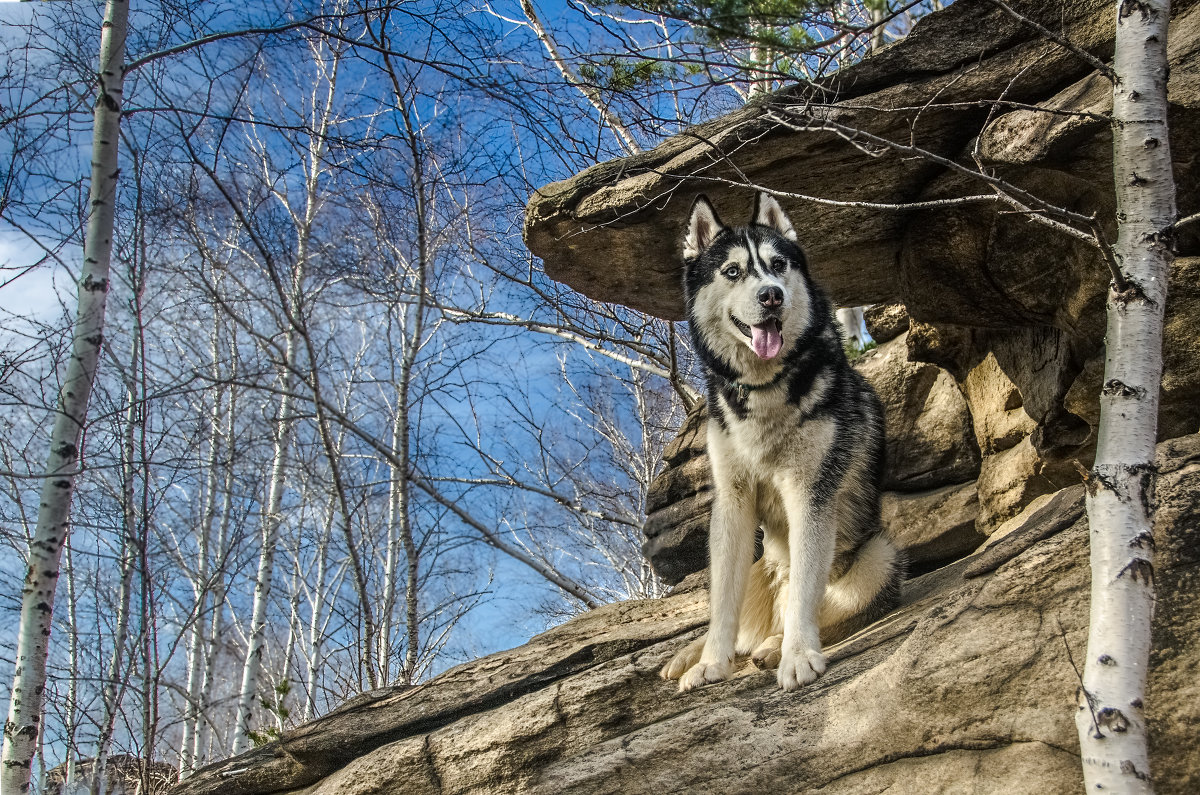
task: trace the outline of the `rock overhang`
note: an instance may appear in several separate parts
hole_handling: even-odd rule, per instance
[[[947,198],[947,190],[986,193],[988,186],[954,178],[951,163],[974,164],[974,155],[989,157],[1002,176],[1019,176],[1032,162],[1014,163],[1021,155],[995,143],[995,135],[1013,133],[1011,114],[1029,114],[1028,107],[1045,106],[1072,123],[1033,134],[1033,143],[1050,133],[1058,148],[1042,147],[1035,165],[1071,173],[1070,186],[1081,194],[1054,198],[1108,210],[1094,195],[1111,193],[1111,179],[1098,164],[1063,151],[1108,136],[1090,65],[984,0],[959,0],[944,11],[924,17],[906,38],[816,84],[790,86],[736,111],[667,139],[651,150],[600,164],[535,192],[527,205],[524,234],[529,249],[542,259],[547,274],[597,300],[620,303],[665,319],[683,318],[679,241],[693,197],[706,193],[728,223],[744,221],[751,205],[751,184],[812,198],[779,197],[795,223],[815,276],[841,306],[903,300],[918,289],[903,263],[906,236],[939,221],[939,210],[888,210],[877,205]],[[1011,3],[1017,10],[1050,27],[1101,60],[1111,57],[1114,24],[1111,3],[1098,0]],[[1190,35],[1200,21],[1195,2],[1175,3],[1176,18],[1189,17],[1188,35],[1172,45],[1172,110],[1194,107],[1196,76]],[[910,143],[944,161],[850,139],[853,128],[897,143]],[[1073,118],[1064,104],[1076,93],[1093,116]],[[990,204],[970,220],[986,223],[1000,211]],[[1007,262],[989,263],[1003,277]],[[1095,270],[1104,269],[1097,252]],[[1086,151],[1094,161],[1097,146]],[[1027,277],[1015,271],[1014,283]]]

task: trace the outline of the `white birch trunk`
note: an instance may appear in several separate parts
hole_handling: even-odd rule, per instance
[[[381,588],[383,602],[380,613],[380,623],[377,655],[380,662],[381,677],[384,687],[392,682],[392,636],[397,587],[398,549],[400,542],[397,527],[399,515],[399,483],[397,469],[394,465],[388,464],[390,477],[387,516],[385,528],[386,540],[384,576]],[[393,421],[391,445],[395,449],[397,438],[397,422]]]
[[[396,392],[396,416],[393,429],[393,444],[399,455],[391,470],[394,481],[399,537],[405,553],[405,654],[403,666],[399,679],[404,684],[412,684],[417,677],[420,651],[419,574],[420,560],[413,529],[409,471],[412,465],[410,410],[413,373],[426,331],[429,280],[433,257],[428,220],[431,202],[426,195],[424,139],[406,112],[403,117],[409,152],[413,167],[417,232],[417,258],[414,276],[417,300],[412,306],[412,321],[410,327],[405,316],[402,337],[405,345]]]
[[[14,676],[0,768],[0,790],[9,795],[30,791],[32,764],[38,745],[42,719],[48,645],[61,552],[68,530],[80,442],[101,349],[113,235],[124,56],[128,11],[126,0],[109,0],[106,5],[101,40],[98,99],[95,105],[89,207],[72,351],[60,391],[34,537],[29,550],[22,602]]]
[[[316,546],[316,574],[311,591],[305,678],[306,692],[303,720],[306,722],[316,717],[316,695],[318,674],[322,663],[324,641],[325,635],[324,616],[326,603],[330,540],[336,507],[332,497],[324,511],[322,530]]]
[[[212,549],[222,557],[211,580],[212,611],[206,638],[201,647],[204,653],[201,663],[201,680],[195,697],[197,708],[193,716],[195,721],[190,757],[193,769],[202,766],[210,744],[211,730],[211,717],[208,713],[214,682],[214,667],[222,625],[225,605],[225,577],[223,570],[233,505],[236,447],[232,442],[236,430],[235,419],[237,412],[236,388],[230,387],[223,435],[225,440],[221,505],[215,541]],[[236,341],[229,339],[231,361],[236,361]],[[236,364],[229,376],[236,376]],[[197,622],[201,623],[202,616],[198,616]]]
[[[872,9],[870,13],[872,26],[876,26],[871,31],[869,43],[869,52],[874,52],[882,48],[886,43],[885,31],[886,25],[882,24],[887,19],[889,12],[885,5],[877,8]]]
[[[191,753],[193,769],[203,766],[210,746],[212,719],[208,713],[212,700],[212,693],[215,681],[214,668],[219,645],[217,641],[223,629],[225,590],[223,574],[214,579],[213,594],[213,607],[205,647],[205,655],[202,665],[202,676],[197,695],[196,725]],[[229,510],[224,513],[225,520],[218,532],[217,548],[222,548],[227,537]],[[224,498],[227,505],[233,503],[229,491]],[[227,477],[227,485],[232,488],[232,469]]]
[[[405,552],[405,654],[403,667],[399,677],[402,684],[411,685],[417,679],[420,648],[419,586],[419,553],[414,539],[411,511],[411,497],[407,474],[393,468],[397,505],[396,516],[399,522],[400,540]],[[408,410],[411,363],[410,359],[398,397],[398,409],[400,416],[398,440],[403,461],[409,461],[411,453],[409,441]],[[409,340],[414,352],[417,346],[417,340]],[[423,311],[423,307],[418,307],[418,312]]]
[[[266,613],[274,570],[274,560],[282,518],[281,512],[292,428],[293,401],[290,396],[294,389],[293,367],[298,334],[291,330],[287,336],[282,372],[282,386],[272,467],[263,519],[262,543],[255,585],[251,624],[238,701],[232,748],[234,756],[250,747],[250,725],[257,698],[262,669],[262,658],[265,652]]]
[[[217,508],[218,469],[221,446],[221,409],[225,388],[218,385],[209,419],[210,424],[208,449],[204,464],[206,469],[204,493],[198,530],[196,574],[193,589],[195,598],[194,619],[191,628],[187,655],[188,667],[185,710],[180,747],[180,775],[185,778],[194,768],[193,746],[199,717],[199,696],[204,673],[202,669],[205,658],[205,617],[211,596],[210,577],[210,546]],[[211,352],[215,362],[218,354],[215,332]]]
[[[863,335],[864,321],[864,312],[862,307],[850,307],[836,309],[836,319],[841,328],[844,342],[852,345],[857,349],[862,349],[865,345],[865,340]]]
[[[64,544],[64,551],[67,574],[67,584],[69,643],[68,649],[70,678],[68,688],[65,708],[66,714],[66,746],[67,758],[64,785],[64,789],[74,783],[76,764],[78,755],[76,741],[77,725],[78,684],[80,675],[79,634],[79,623],[76,610],[77,600],[75,573],[71,543],[68,538]]]
[[[102,791],[108,754],[125,688],[122,664],[127,658],[126,643],[130,622],[130,607],[134,566],[137,553],[134,542],[134,530],[137,520],[134,508],[133,446],[136,421],[136,394],[131,386],[127,391],[127,404],[121,448],[121,482],[120,501],[123,515],[120,554],[120,574],[117,610],[112,649],[102,689],[101,707],[102,713],[90,775],[89,792],[93,795],[102,795]]]
[[[1092,583],[1088,646],[1076,720],[1086,789],[1131,793],[1152,793],[1144,705],[1154,603],[1152,522],[1156,428],[1162,364],[1162,326],[1168,277],[1173,258],[1171,230],[1176,219],[1175,193],[1167,130],[1166,51],[1169,2],[1118,0],[1113,115],[1115,180],[1119,229],[1115,253],[1125,284],[1114,283],[1109,295],[1105,370],[1096,461],[1087,483]]]
[[[225,464],[226,488],[231,474],[233,462],[234,402],[234,388],[223,383],[220,368],[222,333],[225,328],[220,311],[214,311],[213,329],[210,335],[209,355],[213,364],[213,375],[217,383],[209,418],[208,447],[203,465],[205,469],[205,484],[198,530],[196,575],[193,587],[195,598],[195,617],[190,630],[185,711],[179,753],[181,778],[188,777],[196,765],[197,735],[201,719],[202,693],[207,672],[205,667],[208,657],[205,619],[213,599],[212,561],[222,553],[221,545],[213,547],[213,532],[216,527],[219,503],[226,519],[231,506],[227,489],[223,499],[219,499],[221,467]],[[221,270],[213,269],[214,290],[220,295],[223,278]],[[227,396],[229,411],[223,411]],[[211,608],[220,612],[220,602]]]
[[[337,72],[341,61],[335,56],[330,66],[323,64],[318,45],[312,45],[315,65],[326,68],[323,80],[314,85],[312,99],[314,130],[309,139],[305,178],[304,206],[299,213],[290,205],[285,192],[273,191],[295,226],[297,238],[296,254],[289,292],[277,283],[281,314],[289,326],[283,361],[280,366],[282,387],[276,446],[264,523],[263,544],[256,582],[251,624],[235,723],[232,750],[235,755],[250,747],[250,723],[258,690],[264,652],[266,612],[274,566],[275,551],[282,517],[280,513],[292,425],[293,401],[291,396],[298,380],[295,376],[298,346],[308,339],[302,338],[301,317],[301,299],[313,228],[322,200],[319,193],[320,179],[324,172],[328,130],[334,118]],[[260,165],[267,180],[271,182],[270,161],[264,154]],[[317,99],[322,89],[325,95],[323,104]],[[314,374],[317,363],[310,361]],[[269,269],[275,265],[264,263]]]

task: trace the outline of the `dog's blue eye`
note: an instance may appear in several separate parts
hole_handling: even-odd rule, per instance
[[[735,279],[740,275],[741,271],[740,267],[736,265],[732,265],[726,268],[725,268],[723,272],[725,276],[731,279]]]

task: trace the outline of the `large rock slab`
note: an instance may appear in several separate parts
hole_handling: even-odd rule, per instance
[[[901,491],[920,491],[971,480],[979,473],[980,451],[974,437],[971,414],[961,392],[950,374],[934,365],[909,361],[907,353],[907,336],[903,334],[867,353],[855,362],[856,369],[871,383],[884,406],[887,442],[884,488]]]
[[[907,583],[902,608],[829,650],[830,669],[816,684],[790,695],[779,690],[772,673],[745,670],[729,682],[681,695],[657,677],[657,668],[699,629],[706,610],[703,590],[688,588],[664,599],[611,605],[583,615],[517,649],[468,663],[416,688],[370,694],[261,748],[205,769],[173,790],[179,795],[196,793],[330,795],[469,792],[612,793],[795,791],[835,793],[1074,792],[1082,787],[1074,723],[1077,661],[1083,657],[1088,599],[1087,530],[1076,491],[1036,512],[988,551]],[[1200,436],[1187,436],[1160,445],[1156,577],[1158,596],[1147,712],[1156,789],[1163,795],[1200,792],[1200,758],[1193,753],[1200,685]]]
[[[619,302],[668,319],[683,317],[678,241],[692,198],[704,191],[727,221],[743,219],[749,198],[744,182],[844,203],[839,205],[784,198],[818,278],[842,306],[901,300],[924,319],[955,323],[954,317],[920,313],[939,309],[987,322],[1014,312],[1030,323],[1049,316],[1082,317],[1105,266],[1095,250],[994,205],[915,212],[890,212],[846,203],[906,201],[981,193],[980,184],[950,177],[943,167],[892,152],[867,154],[826,127],[828,120],[902,143],[912,142],[935,155],[970,162],[978,139],[981,159],[1018,184],[1081,212],[1096,208],[1111,218],[1111,153],[1103,82],[1087,65],[982,0],[962,0],[921,20],[907,38],[817,84],[786,88],[740,110],[671,138],[649,151],[599,165],[535,192],[526,209],[525,239],[531,250],[543,259],[547,273],[598,300]],[[1178,0],[1170,36],[1172,146],[1182,215],[1200,210],[1200,161],[1200,65],[1200,20],[1194,0]],[[1013,0],[1012,6],[1103,59],[1111,55],[1114,16],[1110,2]],[[935,283],[955,297],[943,307],[919,305],[939,294],[924,277],[920,254],[963,253],[967,279]],[[1023,109],[989,114],[987,102],[1000,99],[1040,106],[1054,114]],[[1181,251],[1192,252],[1200,232],[1195,225],[1180,236]],[[1058,295],[1070,304],[1065,310],[1048,305]],[[599,251],[606,266],[595,267]]]
[[[908,330],[910,320],[906,308],[900,303],[876,304],[864,310],[864,321],[868,332],[876,343],[882,344],[891,340]]]
[[[573,178],[538,189],[526,208],[525,239],[530,249],[543,260],[547,274],[599,300],[619,302],[667,319],[683,318],[678,240],[693,197],[708,192],[725,220],[742,220],[748,211],[749,192],[721,181],[751,182],[775,189],[844,202],[905,202],[916,198],[944,169],[925,160],[882,151],[871,155],[824,125],[828,120],[900,142],[914,142],[935,155],[953,159],[976,137],[989,117],[986,99],[1040,103],[1091,72],[1091,68],[1061,48],[1049,45],[986,0],[960,0],[945,10],[922,19],[905,39],[819,83],[786,88],[729,115],[686,131],[649,151],[592,167]],[[903,298],[897,263],[909,214],[784,198],[817,276],[839,304],[852,306]],[[1103,58],[1111,54],[1113,27],[1112,4],[1098,0],[1066,2],[1012,1],[1013,6]],[[781,116],[801,120],[801,129],[780,123]],[[605,268],[594,267],[602,251]]]
[[[881,502],[881,519],[887,533],[905,553],[908,562],[910,575],[921,574],[961,558],[978,548],[986,537],[977,530],[976,523],[979,511],[978,493],[974,481],[965,484],[948,486],[921,493],[884,492]]]
[[[1081,478],[1071,461],[1048,461],[1039,455],[1030,437],[1026,437],[1011,448],[983,458],[980,475],[976,483],[978,489],[980,510],[976,522],[977,531],[989,536],[1008,520],[1018,515],[1038,497],[1055,492],[1078,482]]]
[[[663,449],[664,470],[653,480],[647,495],[647,517],[644,523],[642,552],[663,582],[674,585],[688,575],[706,568],[708,562],[707,540],[712,501],[711,471],[706,450],[707,408],[702,402],[686,418],[676,437]]]

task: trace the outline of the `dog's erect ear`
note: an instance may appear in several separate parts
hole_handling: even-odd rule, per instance
[[[786,238],[794,242],[797,240],[797,235],[788,217],[775,199],[768,194],[761,192],[756,195],[752,217],[755,224],[768,227],[776,230]]]
[[[683,246],[683,254],[685,259],[692,259],[700,255],[725,228],[711,204],[705,195],[700,195],[694,201]]]

